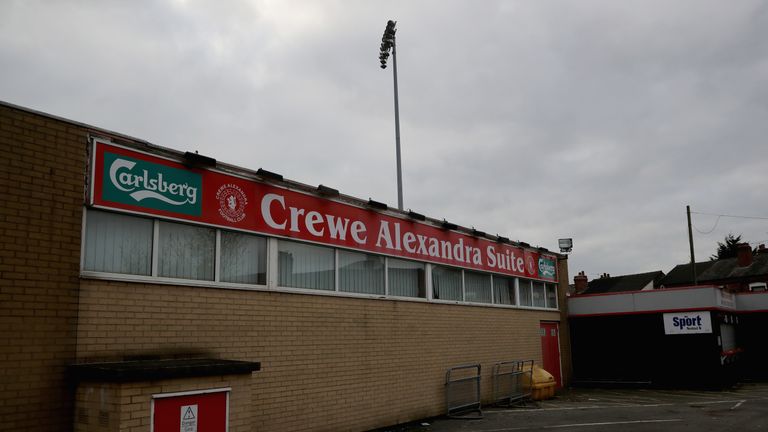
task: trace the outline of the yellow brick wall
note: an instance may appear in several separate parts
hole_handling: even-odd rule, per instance
[[[254,430],[275,431],[319,430],[338,431],[364,430],[441,414],[444,410],[444,381],[446,368],[467,363],[481,363],[483,370],[482,386],[485,400],[490,400],[492,385],[490,378],[493,363],[504,360],[531,358],[541,365],[541,352],[538,328],[541,320],[559,320],[559,313],[507,309],[280,293],[88,280],[83,280],[81,288],[77,357],[81,361],[117,359],[126,356],[196,354],[222,358],[262,362],[262,371],[254,373],[252,380]]]
[[[82,129],[6,106],[0,105],[0,264],[0,396],[0,431],[48,431],[71,430],[72,396],[65,380],[65,367],[74,360],[82,203],[86,153],[86,134]]]
[[[120,384],[108,383],[81,383],[77,388],[75,396],[75,414],[73,431],[78,432],[118,432],[120,425]]]

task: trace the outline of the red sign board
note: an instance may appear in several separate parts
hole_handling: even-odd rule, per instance
[[[430,225],[381,213],[377,211],[266,184],[213,170],[189,168],[178,162],[96,140],[94,148],[91,203],[97,207],[122,210],[295,239],[442,264],[549,281],[556,281],[556,256],[446,230]]]
[[[223,391],[214,392],[177,395],[155,395],[152,401],[153,406],[152,419],[152,432],[226,432],[228,425],[227,413],[228,409],[228,391]]]

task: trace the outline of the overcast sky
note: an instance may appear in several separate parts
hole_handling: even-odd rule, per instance
[[[685,205],[700,213],[768,217],[768,2],[751,0],[527,1],[244,1],[67,1],[1,0],[0,5],[0,100],[120,132],[181,151],[190,150],[251,169],[263,168],[307,184],[326,184],[350,195],[397,205],[392,72],[379,69],[378,48],[387,19],[397,20],[398,68],[405,209],[556,250],[558,238],[572,237],[575,245],[569,261],[571,277],[582,269],[592,278],[604,272],[614,275],[669,269],[689,260]],[[694,213],[696,259],[706,260],[727,233],[741,234],[751,242],[768,241],[768,219],[721,218]]]

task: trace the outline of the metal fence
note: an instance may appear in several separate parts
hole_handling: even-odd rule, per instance
[[[480,364],[470,364],[450,368],[446,373],[446,380],[445,384],[447,416],[455,418],[482,418],[480,384],[481,372],[481,368]],[[478,413],[473,416],[468,415],[472,413]]]
[[[493,397],[494,403],[511,405],[514,403],[520,403],[530,398],[531,394],[533,364],[533,360],[520,360],[518,361],[511,361],[499,362],[494,365],[492,377],[493,383]]]

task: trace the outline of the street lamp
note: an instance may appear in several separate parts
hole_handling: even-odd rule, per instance
[[[390,54],[389,51],[392,50],[392,57],[394,84],[394,98],[395,120],[396,144],[397,172],[398,209],[403,211],[402,178],[400,140],[399,109],[396,58],[396,47],[395,40],[396,26],[396,21],[389,20],[386,26],[382,39],[379,57],[382,69],[387,68],[387,60]]]

